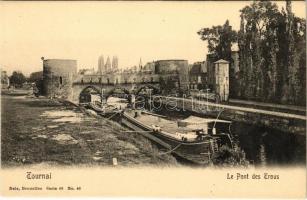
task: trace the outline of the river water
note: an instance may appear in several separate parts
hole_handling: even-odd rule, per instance
[[[306,164],[306,137],[301,135],[296,135],[289,133],[276,130],[265,127],[258,126],[235,122],[232,127],[232,131],[237,140],[239,145],[245,152],[248,159],[253,162],[257,165],[285,165]]]
[[[246,157],[249,161],[257,166],[276,166],[299,165],[305,165],[306,161],[306,137],[302,135],[297,135],[261,126],[252,125],[244,123],[233,122],[231,126],[230,131],[234,139],[237,144],[245,153]],[[186,112],[171,112],[162,110],[157,113],[170,117],[174,119],[182,119],[192,115],[192,113]]]
[[[276,130],[266,127],[237,122],[233,122],[231,126],[230,131],[234,139],[234,142],[244,151],[249,162],[258,166],[273,166],[302,165],[306,165],[306,136],[293,134]],[[188,117],[193,114],[187,111],[183,112],[168,111],[164,110],[158,110],[160,111],[155,111],[156,113],[167,116],[173,119],[183,119]],[[119,106],[123,108],[127,106],[124,105],[127,104],[127,100],[115,97],[113,97],[108,100],[108,104]]]

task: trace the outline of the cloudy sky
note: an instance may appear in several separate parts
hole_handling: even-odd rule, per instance
[[[162,59],[187,59],[190,63],[203,60],[207,52],[206,45],[199,37],[196,32],[203,27],[210,27],[214,25],[223,24],[228,18],[233,28],[237,30],[240,22],[239,10],[250,3],[241,1],[233,2],[5,2],[1,1],[0,6],[0,67],[10,73],[14,70],[20,70],[26,74],[36,71],[42,70],[41,57],[50,58],[65,58],[78,60],[78,68],[97,68],[98,59],[99,55],[110,56],[117,55],[119,59],[119,66],[123,68],[138,65],[141,56],[144,65],[148,61]],[[293,10],[297,16],[305,17],[305,1],[293,2]],[[285,2],[278,2],[279,7],[284,6]]]

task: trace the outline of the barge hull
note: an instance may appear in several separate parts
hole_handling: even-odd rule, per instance
[[[209,164],[211,161],[210,156],[211,158],[211,145],[209,141],[202,142],[196,143],[186,143],[173,140],[162,135],[158,133],[153,132],[151,128],[139,122],[135,119],[128,115],[123,113],[121,117],[121,123],[131,129],[134,130],[150,140],[163,147],[167,149],[171,153],[175,154],[175,155],[180,157],[191,162],[199,164]]]

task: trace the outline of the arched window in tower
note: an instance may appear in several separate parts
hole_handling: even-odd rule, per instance
[[[111,83],[110,82],[109,78],[107,78],[107,84]]]
[[[116,78],[116,84],[118,84],[118,78]]]
[[[99,83],[101,83],[101,78],[99,78]]]
[[[61,86],[63,83],[62,76],[61,75],[59,81]]]
[[[83,82],[83,77],[81,80],[82,85],[84,81]]]

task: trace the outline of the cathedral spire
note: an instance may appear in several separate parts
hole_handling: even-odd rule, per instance
[[[104,72],[104,59],[103,55],[101,55],[98,60],[98,73],[101,74]]]
[[[107,60],[105,66],[105,71],[108,71],[108,73],[111,69],[111,64],[109,56],[108,55]]]
[[[118,68],[118,60],[117,56],[113,56],[112,63],[112,70],[117,70]]]

